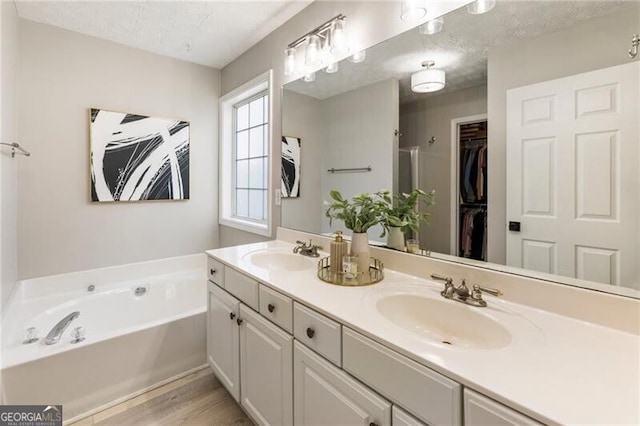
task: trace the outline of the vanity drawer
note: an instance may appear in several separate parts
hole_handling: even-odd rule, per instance
[[[464,389],[464,406],[465,424],[472,425],[478,425],[489,424],[493,426],[541,426],[543,425],[516,411],[490,399],[469,389]]]
[[[266,318],[270,320],[291,334],[293,329],[292,299],[275,291],[264,285],[259,285],[259,301],[260,307],[259,312]]]
[[[422,422],[396,405],[393,405],[392,410],[392,426],[428,426],[427,424]]]
[[[408,410],[421,420],[431,425],[461,425],[461,414],[462,392],[461,385],[436,372],[413,361],[349,329],[344,328],[343,335],[343,368],[350,373],[382,394]]]
[[[256,281],[245,275],[244,275],[229,267],[225,267],[225,282],[224,289],[235,296],[247,305],[257,311],[259,310],[259,285]]]
[[[337,366],[341,366],[341,325],[334,321],[294,301],[293,317],[294,315],[294,337],[332,362]]]
[[[213,282],[224,288],[224,280],[225,272],[224,265],[220,262],[208,256],[207,268],[208,280]]]

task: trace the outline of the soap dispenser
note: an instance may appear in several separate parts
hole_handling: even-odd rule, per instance
[[[348,254],[347,243],[343,238],[341,231],[336,231],[335,236],[335,240],[330,242],[330,270],[332,274],[337,273],[342,270],[342,257]]]

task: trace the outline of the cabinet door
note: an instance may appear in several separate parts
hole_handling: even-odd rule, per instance
[[[296,425],[356,425],[363,426],[391,424],[391,404],[352,378],[347,374],[296,341],[294,345],[294,412]]]
[[[464,409],[465,425],[472,426],[541,426],[541,424],[512,409],[507,407],[469,389],[464,389]]]
[[[239,310],[239,301],[211,282],[208,282],[207,337],[207,358],[218,379],[226,388],[236,401],[239,401],[240,393],[239,330],[237,322]]]
[[[293,396],[292,347],[293,337],[286,333],[246,306],[241,303],[240,308],[240,317],[242,321],[240,329],[241,400],[241,404],[257,424],[264,425],[289,425],[293,423]]]

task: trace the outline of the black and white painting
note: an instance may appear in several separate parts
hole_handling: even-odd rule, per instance
[[[189,155],[190,127],[188,122],[91,108],[90,117],[90,128],[91,193],[92,201],[184,200],[189,198]]]
[[[298,197],[300,194],[300,150],[301,138],[284,136],[282,137],[281,162],[281,187],[282,197]]]

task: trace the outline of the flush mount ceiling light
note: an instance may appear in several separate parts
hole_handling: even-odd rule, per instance
[[[301,37],[290,43],[285,51],[284,71],[286,76],[290,76],[299,72],[305,75],[305,81],[313,81],[315,79],[306,79],[316,70],[326,63],[326,71],[330,73],[338,71],[337,61],[349,52],[349,45],[346,30],[346,15],[339,14]],[[299,61],[297,57],[298,53],[304,57],[304,67],[297,69]]]
[[[477,0],[467,5],[467,9],[468,13],[473,14],[482,14],[488,12],[493,9],[496,4],[496,0]]]
[[[414,73],[411,77],[411,88],[413,92],[420,93],[425,93],[434,92],[443,89],[445,86],[445,73],[443,70],[431,68],[435,65],[435,61],[423,61],[422,66],[427,69]]]
[[[403,0],[401,7],[401,20],[408,22],[415,22],[425,17],[427,13],[426,2],[423,0]]]
[[[419,30],[421,34],[428,35],[432,35],[442,31],[444,25],[444,21],[443,17],[439,17],[431,20],[419,26]]]

